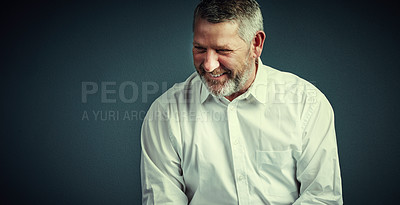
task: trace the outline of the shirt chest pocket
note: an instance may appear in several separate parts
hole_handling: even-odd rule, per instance
[[[291,150],[283,151],[263,151],[257,150],[256,155],[257,164],[260,166],[264,165],[266,166],[270,166],[278,168],[281,168],[286,167],[293,163],[294,161],[292,157]]]
[[[256,153],[257,170],[260,178],[261,178],[263,190],[266,194],[276,196],[286,196],[296,194],[298,191],[298,185],[295,174],[295,167],[296,167],[294,158],[292,156],[292,150],[282,151],[263,151],[257,150]]]

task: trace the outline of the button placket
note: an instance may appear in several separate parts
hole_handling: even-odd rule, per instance
[[[246,173],[245,169],[246,167],[245,163],[244,148],[241,143],[241,137],[242,139],[239,121],[237,115],[237,103],[231,102],[228,106],[227,112],[228,114],[228,123],[230,139],[232,154],[233,165],[234,171],[235,181],[237,189],[239,204],[247,204],[248,200],[248,195],[249,191],[248,190]]]

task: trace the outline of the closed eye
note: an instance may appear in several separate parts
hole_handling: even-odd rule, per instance
[[[221,54],[228,54],[233,51],[229,49],[217,49],[216,51]]]
[[[197,52],[205,52],[206,50],[204,47],[196,46],[193,47],[195,48]]]

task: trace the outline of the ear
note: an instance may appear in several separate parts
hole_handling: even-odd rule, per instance
[[[266,36],[265,32],[261,31],[258,31],[252,41],[253,53],[254,56],[253,57],[257,58],[261,56],[262,51],[264,42],[266,38]]]

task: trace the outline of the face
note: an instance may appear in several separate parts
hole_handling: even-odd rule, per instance
[[[217,96],[225,97],[229,96],[238,95],[246,91],[253,81],[255,77],[255,57],[252,53],[251,45],[240,38],[237,33],[238,25],[232,22],[211,23],[203,19],[197,19],[194,30],[193,47],[193,57],[195,67],[203,82],[208,88],[211,93]]]

